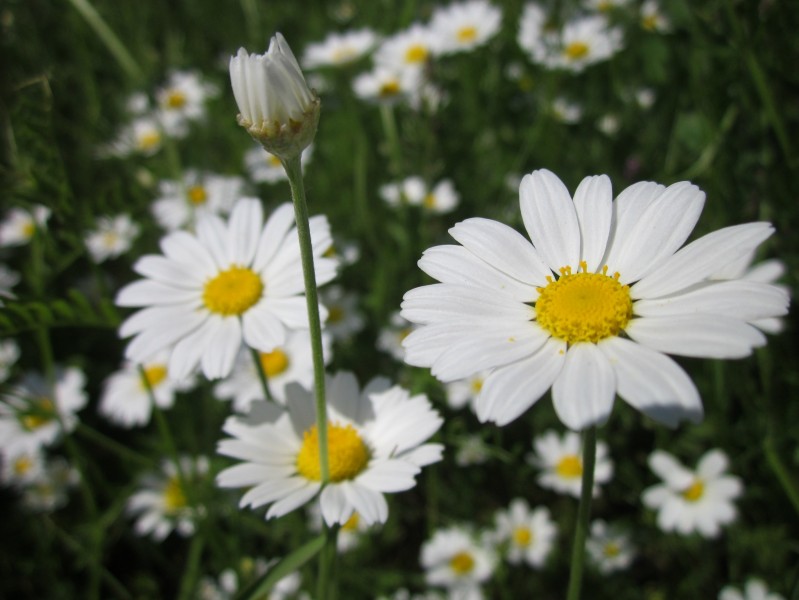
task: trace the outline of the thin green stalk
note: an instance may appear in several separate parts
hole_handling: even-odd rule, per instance
[[[582,463],[583,469],[581,494],[574,537],[567,600],[579,600],[581,588],[585,554],[585,543],[589,526],[590,511],[594,481],[594,473],[596,454],[596,427],[592,426],[585,430],[583,438],[583,452]]]
[[[256,0],[240,0],[240,2],[245,21],[249,44],[254,47],[258,47],[264,42],[263,33],[260,22],[261,22],[260,13]]]
[[[390,166],[390,170],[395,177],[401,176],[403,171],[402,166],[402,155],[395,113],[392,105],[383,103],[380,107],[381,120],[389,150]]]
[[[178,596],[178,600],[188,600],[193,597],[196,586],[199,573],[200,560],[205,541],[202,530],[200,530],[193,537],[190,545]]]
[[[335,600],[336,594],[336,587],[334,580],[336,571],[335,564],[337,556],[337,537],[339,526],[327,527],[325,524],[325,543],[320,553],[319,572],[319,576],[317,584],[317,599]]]
[[[75,432],[92,441],[106,449],[118,455],[123,459],[132,461],[144,465],[151,466],[152,462],[149,458],[134,451],[113,439],[88,426],[83,423],[79,423]]]
[[[799,514],[799,489],[796,487],[794,478],[785,466],[779,455],[775,445],[773,435],[767,434],[763,441],[763,447],[766,458],[769,465],[798,514]]]
[[[264,394],[266,400],[274,403],[275,401],[268,384],[268,379],[260,357],[260,353],[256,350],[251,348],[251,355],[255,365]]]
[[[141,70],[124,45],[88,0],[68,0],[72,5],[81,15],[105,45],[129,77],[136,82],[142,81],[142,74]]]

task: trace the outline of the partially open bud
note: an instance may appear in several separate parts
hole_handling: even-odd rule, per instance
[[[279,32],[271,40],[268,51],[262,55],[250,55],[242,47],[230,62],[230,73],[233,92],[239,108],[238,123],[268,151],[284,160],[296,157],[309,145],[315,136],[320,112],[320,100],[307,84],[298,63],[286,41]]]

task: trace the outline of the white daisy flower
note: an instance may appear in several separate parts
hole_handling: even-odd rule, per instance
[[[326,381],[330,483],[321,490],[320,504],[324,520],[329,525],[346,523],[356,510],[365,524],[386,522],[388,507],[383,494],[403,491],[412,488],[421,467],[441,460],[442,445],[423,443],[441,427],[442,420],[424,395],[411,396],[407,391],[382,379],[372,380],[361,393],[354,375],[340,372]],[[218,446],[218,453],[245,461],[221,472],[216,479],[221,487],[249,487],[239,505],[256,507],[271,504],[265,518],[279,517],[308,502],[321,488],[318,438],[313,396],[299,385],[286,388],[286,407],[255,402],[249,419],[229,417],[223,429],[234,438],[222,440]]]
[[[287,176],[286,172],[277,156],[267,151],[262,146],[256,145],[246,152],[244,158],[245,166],[251,180],[258,183],[275,183],[281,181],[287,180]],[[313,149],[313,144],[310,144],[303,152],[301,156],[301,163],[304,168],[311,157]]]
[[[668,33],[671,29],[671,23],[667,16],[663,13],[657,0],[645,0],[641,7],[640,15],[641,25],[647,31],[662,33]]]
[[[644,87],[636,90],[633,95],[635,100],[639,107],[645,110],[651,108],[656,99],[656,92],[650,88]]]
[[[14,339],[9,338],[0,342],[0,383],[5,382],[10,373],[12,368],[19,358],[20,352],[19,347]]]
[[[545,65],[554,68],[564,68],[578,73],[588,66],[608,59],[622,48],[622,32],[619,28],[611,26],[603,16],[596,15],[574,19],[566,23],[563,28],[560,45],[556,54],[550,56],[549,60],[545,61]]]
[[[489,458],[489,448],[479,435],[474,434],[463,437],[457,444],[457,448],[455,456],[455,461],[458,466],[466,466],[482,464],[486,462]]]
[[[9,210],[0,225],[0,247],[22,246],[29,243],[37,231],[45,229],[47,221],[50,215],[50,209],[42,205],[34,205],[31,210],[16,208]]]
[[[127,428],[146,425],[150,420],[153,408],[148,387],[152,390],[156,405],[163,410],[173,407],[176,392],[189,390],[195,384],[192,379],[177,381],[170,378],[167,369],[168,352],[160,352],[154,359],[141,365],[144,372],[143,377],[138,364],[127,361],[120,370],[112,374],[105,380],[98,410],[104,416],[114,423]]]
[[[155,94],[158,105],[158,117],[168,135],[175,137],[184,137],[188,132],[188,122],[204,119],[206,113],[205,106],[208,99],[217,95],[218,91],[216,86],[203,81],[199,73],[191,71],[176,71],[171,73],[165,86],[158,89]]]
[[[59,456],[45,463],[44,469],[37,478],[24,487],[22,501],[23,505],[30,510],[36,512],[52,512],[66,505],[68,500],[68,491],[79,483],[81,477],[78,471]]]
[[[43,452],[39,449],[24,449],[13,452],[5,452],[0,459],[0,481],[5,485],[17,487],[24,487],[33,484],[43,476],[45,471],[45,458]]]
[[[37,373],[28,373],[19,384],[0,397],[0,449],[4,453],[32,453],[43,447],[52,445],[57,442],[62,434],[72,432],[78,424],[78,418],[75,413],[86,405],[88,398],[84,389],[86,378],[80,369],[71,367],[57,371],[54,389],[50,388],[45,378]]]
[[[618,526],[608,524],[602,520],[595,520],[591,525],[590,535],[586,541],[586,552],[601,574],[606,574],[625,569],[631,564],[635,554],[635,550],[631,543],[629,534]]]
[[[159,225],[169,231],[185,228],[195,228],[198,219],[205,215],[228,215],[243,193],[244,181],[241,177],[219,175],[193,170],[185,171],[182,181],[164,180],[159,183],[159,195],[151,207],[154,216]]]
[[[433,36],[440,41],[433,50],[439,54],[448,54],[472,50],[486,44],[499,30],[501,24],[502,14],[500,9],[485,0],[468,0],[461,2],[456,2],[444,7],[437,7],[432,16],[429,27]]]
[[[389,324],[380,330],[376,344],[378,349],[389,354],[397,360],[401,361],[405,360],[406,351],[403,346],[403,342],[416,327],[401,316],[399,312],[395,312],[390,317]]]
[[[425,195],[422,201],[421,206],[426,210],[437,214],[441,214],[449,212],[453,210],[458,206],[460,198],[451,180],[444,179],[434,185]]]
[[[554,431],[550,430],[533,440],[534,453],[529,453],[525,458],[530,465],[542,470],[537,479],[538,483],[543,487],[579,498],[581,493],[583,469],[583,449],[581,436],[574,432],[567,432],[561,437]],[[592,496],[599,495],[599,485],[609,482],[613,474],[613,464],[608,454],[608,447],[603,441],[597,441]]]
[[[473,374],[469,377],[449,383],[445,384],[447,403],[450,408],[458,410],[468,405],[474,410],[479,395],[489,371],[482,371]]]
[[[261,352],[268,352],[285,343],[288,328],[308,328],[299,246],[292,205],[284,204],[277,208],[264,225],[261,204],[257,199],[244,198],[236,204],[227,223],[212,215],[206,215],[197,222],[197,235],[182,231],[174,231],[161,240],[162,255],[144,256],[135,263],[134,270],[146,278],[127,285],[117,294],[117,305],[147,307],[129,317],[120,327],[120,337],[136,336],[127,347],[126,358],[138,363],[144,363],[159,351],[172,346],[168,367],[170,376],[178,380],[186,378],[199,363],[207,379],[215,379],[229,375],[242,343]],[[310,221],[317,283],[321,285],[335,277],[336,261],[321,257],[331,244],[328,221],[324,216],[315,216]],[[321,308],[323,320],[327,313]]]
[[[378,36],[370,29],[360,29],[341,33],[331,33],[321,42],[312,44],[307,47],[303,56],[302,63],[305,68],[312,68],[332,66],[337,67],[354,62],[369,53],[378,42]]]
[[[163,461],[160,471],[147,474],[142,479],[140,489],[129,498],[126,505],[126,510],[129,515],[136,517],[135,532],[141,536],[150,536],[156,541],[162,541],[174,530],[184,537],[191,536],[195,530],[195,522],[202,510],[189,504],[185,486],[194,486],[206,476],[209,467],[207,458],[180,456],[180,472],[173,461]],[[181,482],[181,475],[187,479]]]
[[[330,285],[321,292],[322,302],[328,309],[328,317],[324,325],[325,330],[335,341],[348,341],[365,326],[365,319],[359,308],[359,302],[357,293],[345,291],[341,286]]]
[[[137,118],[122,128],[115,140],[110,143],[108,147],[100,150],[100,156],[113,156],[124,158],[134,154],[140,154],[144,156],[151,156],[159,151],[163,143],[164,135],[161,125],[157,119],[151,116],[146,115]]]
[[[610,137],[615,136],[619,131],[621,124],[618,116],[609,113],[602,116],[597,122],[596,126],[601,132]]]
[[[696,532],[707,538],[717,537],[721,531],[721,526],[733,522],[738,515],[733,501],[743,493],[743,485],[738,477],[727,475],[728,457],[721,451],[717,449],[707,452],[699,461],[695,471],[688,470],[673,456],[663,451],[655,451],[649,458],[649,467],[665,482],[647,488],[642,495],[643,505],[658,511],[657,520],[658,526],[664,531],[686,535]]]
[[[306,330],[288,330],[285,342],[269,352],[258,352],[261,366],[266,376],[270,393],[275,400],[284,403],[286,386],[291,383],[297,383],[310,390],[313,384],[313,365],[310,332]],[[253,401],[265,399],[258,368],[249,349],[241,349],[231,374],[214,387],[214,393],[219,398],[233,401],[234,409],[238,412],[246,412]],[[331,339],[327,333],[322,333],[323,353],[326,365],[331,360]]]
[[[784,597],[779,594],[770,591],[764,582],[757,578],[750,578],[746,583],[742,591],[732,586],[726,586],[719,592],[718,600],[784,600]]]
[[[244,559],[240,574],[232,569],[227,569],[220,574],[217,582],[208,576],[201,581],[198,592],[199,600],[233,600],[241,588],[250,581],[266,574],[278,560],[267,561],[260,559]],[[277,581],[271,589],[264,595],[259,595],[259,600],[283,600],[300,598],[310,600],[305,594],[297,595],[301,584],[301,576],[299,572],[295,571]]]
[[[556,49],[559,39],[559,32],[551,25],[548,15],[540,5],[528,2],[524,7],[519,22],[519,30],[517,36],[517,43],[527,54],[534,63],[541,64],[546,64],[551,60],[550,56]]]
[[[553,100],[551,107],[551,114],[559,121],[566,124],[574,124],[579,122],[582,117],[583,111],[582,106],[578,103],[569,100],[563,97],[558,97]]]
[[[405,293],[401,316],[422,326],[403,339],[407,364],[432,368],[432,374],[446,383],[491,368],[477,404],[477,417],[503,425],[517,418],[551,388],[555,412],[567,427],[577,430],[607,421],[616,395],[655,420],[673,426],[683,419],[699,422],[703,413],[700,397],[691,379],[666,353],[694,357],[741,358],[766,342],[764,335],[748,322],[787,314],[788,295],[777,286],[741,280],[709,281],[711,274],[752,251],[774,231],[770,224],[762,222],[731,226],[700,238],[680,249],[698,220],[706,195],[687,181],[667,187],[646,181],[629,187],[613,200],[608,176],[585,177],[572,199],[562,182],[550,171],[540,170],[524,177],[520,186],[521,210],[525,227],[535,246],[514,229],[488,219],[472,218],[457,224],[449,233],[463,245],[428,248],[419,262],[421,269],[442,283],[418,288]]]
[[[494,550],[488,543],[478,543],[472,534],[464,528],[458,526],[437,530],[432,537],[423,544],[421,550],[421,566],[426,570],[425,580],[428,585],[445,587],[450,598],[478,600],[483,598],[481,584],[486,582],[492,575],[496,565],[496,555]]]
[[[407,29],[399,32],[383,41],[375,53],[374,58],[374,63],[398,70],[408,68],[417,69],[423,68],[433,54],[436,54],[440,40],[428,26],[418,23],[414,23]]]
[[[139,235],[139,226],[127,215],[123,214],[113,217],[100,217],[97,221],[97,228],[89,233],[84,240],[93,262],[100,263],[110,258],[115,258],[130,250],[133,240]]]
[[[507,511],[497,512],[495,533],[497,544],[507,544],[507,560],[512,564],[518,564],[523,562],[532,567],[542,567],[554,547],[554,541],[557,534],[557,529],[549,511],[546,507],[539,507],[532,511],[525,500],[518,498],[512,501]]]
[[[385,104],[393,104],[407,100],[420,90],[421,83],[421,76],[418,70],[410,69],[398,69],[377,64],[371,71],[360,74],[353,81],[353,89],[356,96],[362,100]]]
[[[391,183],[381,186],[378,191],[379,195],[389,206],[396,207],[404,204],[411,205],[418,205],[422,203],[426,194],[427,187],[423,179],[418,176],[410,176],[397,183]]]

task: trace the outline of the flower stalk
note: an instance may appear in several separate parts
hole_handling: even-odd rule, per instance
[[[567,600],[578,600],[580,596],[585,555],[585,544],[589,527],[590,512],[594,480],[594,473],[596,457],[596,426],[590,426],[585,430],[583,438],[583,449],[582,464],[583,468],[581,494],[579,503],[573,543],[571,565],[567,596]]]

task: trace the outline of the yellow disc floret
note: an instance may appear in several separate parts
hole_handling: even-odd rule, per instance
[[[207,193],[205,188],[201,185],[190,186],[187,190],[187,195],[189,202],[193,205],[197,206],[205,204],[207,201]]]
[[[555,468],[558,475],[564,478],[569,478],[569,479],[581,477],[583,472],[582,461],[577,455],[566,455],[557,464]]]
[[[170,90],[166,96],[165,103],[166,107],[170,109],[179,109],[184,107],[187,103],[187,97],[185,93],[180,90]]]
[[[385,98],[395,96],[400,93],[401,87],[399,81],[395,80],[389,80],[381,84],[378,93],[378,97]]]
[[[474,568],[474,559],[470,553],[462,551],[454,555],[450,560],[450,567],[457,575],[465,575],[471,572]]]
[[[564,55],[570,60],[579,60],[586,57],[589,52],[589,46],[583,42],[576,41],[569,44],[564,48]]]
[[[177,476],[172,476],[167,482],[163,491],[163,501],[166,512],[173,513],[186,506],[187,504],[186,498],[179,480]]]
[[[405,62],[408,63],[415,64],[423,62],[427,59],[428,51],[426,47],[418,43],[407,48],[405,55]]]
[[[561,276],[556,280],[548,279],[549,283],[544,287],[538,289],[540,295],[535,305],[537,323],[555,337],[561,339],[570,344],[581,342],[596,342],[609,337],[616,336],[625,328],[632,316],[632,302],[628,286],[619,283],[619,273],[608,276],[605,268],[602,273],[592,273],[580,272],[572,275],[570,268],[561,269]]]
[[[690,502],[696,502],[701,499],[704,494],[704,484],[700,479],[696,479],[691,485],[682,492],[682,497],[686,500]]]
[[[221,272],[205,284],[202,299],[205,306],[210,311],[224,316],[241,315],[256,303],[261,297],[264,287],[260,277],[250,269],[245,267],[234,266]]]
[[[351,425],[342,426],[335,424],[328,423],[327,427],[328,447],[328,458],[330,481],[334,483],[340,481],[353,479],[365,469],[370,459],[370,451],[361,438],[357,430]],[[298,454],[296,464],[299,474],[310,480],[321,481],[318,430],[315,425],[304,432],[302,445]]]
[[[142,385],[151,389],[155,388],[167,377],[167,369],[165,365],[159,364],[154,364],[146,367],[143,372],[143,378]]]
[[[533,535],[531,531],[528,527],[521,526],[514,529],[512,535],[513,542],[516,546],[523,547],[528,547],[532,543],[533,539]]]
[[[287,355],[279,348],[271,352],[259,354],[261,364],[268,378],[274,377],[286,371],[289,365],[289,360]]]
[[[457,32],[456,35],[457,40],[462,43],[468,43],[474,41],[477,37],[477,28],[473,26],[468,26],[460,28]]]

